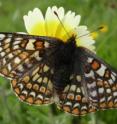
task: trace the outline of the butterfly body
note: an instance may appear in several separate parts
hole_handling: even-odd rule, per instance
[[[9,33],[1,32],[0,35],[0,74],[3,75],[11,80],[12,87],[19,99],[27,103],[35,105],[47,104],[55,102],[63,111],[70,113],[74,115],[84,115],[88,113],[97,111],[97,110],[113,108],[117,108],[117,72],[113,69],[108,64],[98,57],[91,51],[86,48],[76,46],[75,36],[68,39],[67,42],[63,42],[59,39],[51,37],[41,36],[37,36],[24,34],[14,33]]]
[[[65,43],[63,41],[60,46],[57,47],[59,47],[57,52],[54,55],[55,58],[53,59],[54,63],[53,67],[54,67],[53,83],[55,88],[55,89],[59,91],[64,89],[65,86],[69,83],[70,83],[70,79],[69,78],[72,71],[73,63],[74,55],[76,47],[75,42],[75,38],[73,39],[74,38],[70,39]]]

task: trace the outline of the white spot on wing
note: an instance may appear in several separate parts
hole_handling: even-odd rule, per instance
[[[37,74],[33,76],[33,81],[37,80],[39,77],[39,75]]]
[[[70,102],[66,102],[65,105],[73,106],[72,105],[72,103]]]
[[[35,40],[36,39],[30,39],[26,46],[26,49],[29,50],[35,50],[33,42],[34,44]]]
[[[35,92],[30,92],[30,95],[34,97],[36,96]]]
[[[28,93],[25,89],[24,91],[23,89],[22,94],[25,94],[27,96]]]
[[[106,66],[105,67],[102,63],[101,66],[96,72],[101,76],[103,76],[105,72]]]
[[[8,38],[4,40],[5,43],[9,43],[11,40],[11,38]]]
[[[97,92],[95,90],[91,92],[90,91],[90,95],[93,97],[96,97],[97,96]]]
[[[112,79],[108,80],[109,84],[112,85],[114,83]]]
[[[49,69],[50,68],[46,65],[44,65],[43,70],[45,72],[47,72]]]
[[[76,92],[80,93],[81,91],[81,89],[79,88],[77,88]]]
[[[19,87],[22,91],[23,87],[23,84],[19,83],[21,84],[18,84]]]
[[[75,103],[73,107],[73,108],[78,107],[81,105],[79,103]]]
[[[13,58],[13,54],[11,52],[8,56],[9,58]]]
[[[87,110],[87,107],[86,106],[82,106],[81,109],[82,110]]]
[[[95,88],[96,86],[96,82],[91,82],[93,83],[87,83],[87,87],[90,89],[91,88]]]
[[[81,76],[79,75],[77,75],[76,78],[78,82],[81,82]]]
[[[46,83],[48,82],[48,78],[46,77],[44,77],[43,82]]]
[[[106,92],[110,94],[111,93],[111,89],[106,89]]]
[[[43,97],[41,94],[37,96],[38,99],[39,97],[42,101]]]
[[[105,97],[102,97],[100,100],[100,102],[105,102]]]
[[[98,89],[99,93],[102,94],[104,93],[104,88],[102,87]]]
[[[115,92],[113,94],[115,98],[117,96],[117,92]]]
[[[111,76],[114,82],[116,79],[115,77],[112,73]]]
[[[12,69],[11,64],[8,64],[8,70],[10,71]]]
[[[2,52],[0,53],[2,57],[5,56],[5,52]]]
[[[0,52],[3,50],[1,46],[0,48]]]
[[[88,57],[88,61],[87,59],[88,63],[91,63],[93,60],[93,58]]]
[[[88,73],[85,73],[85,76],[88,77],[92,77],[93,79],[94,75],[94,72],[92,70]]]
[[[75,91],[76,87],[76,85],[71,85],[70,91]]]
[[[48,48],[49,47],[49,43],[47,42],[44,43],[45,48]]]
[[[64,88],[64,92],[67,92],[68,91],[70,86],[68,85]]]
[[[12,47],[15,49],[18,49],[19,47],[20,46],[16,45]]]
[[[15,63],[18,64],[20,63],[20,58],[18,57],[17,56],[14,60]]]
[[[20,43],[22,41],[20,41],[16,39],[15,38],[16,42],[15,40],[13,44],[15,45]]]
[[[39,57],[39,51],[37,51],[34,53],[34,57],[39,61],[42,60],[42,57]]]
[[[112,96],[109,96],[107,99],[109,102],[112,98]]]
[[[4,34],[0,34],[0,40],[2,40],[6,37],[5,36]]]

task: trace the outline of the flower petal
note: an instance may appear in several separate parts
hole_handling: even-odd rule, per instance
[[[27,16],[26,14],[24,17],[24,21],[27,31],[29,34],[40,35],[45,35],[45,22],[42,12],[41,13],[40,9],[36,8],[34,10],[29,12]]]

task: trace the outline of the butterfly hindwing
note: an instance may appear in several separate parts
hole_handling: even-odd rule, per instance
[[[20,99],[21,100],[27,103],[32,104],[38,105],[43,104],[48,104],[52,103],[52,96],[53,86],[51,80],[52,77],[51,70],[46,64],[41,64],[43,65],[39,65],[29,73],[25,73],[22,77],[17,79],[13,79],[11,83],[13,89],[16,94]]]
[[[96,111],[96,107],[91,104],[88,100],[87,91],[86,87],[84,87],[85,82],[82,70],[82,63],[80,63],[79,58],[80,57],[76,55],[74,59],[75,59],[75,60],[73,64],[73,70],[69,78],[69,83],[70,81],[69,85],[66,85],[64,89],[59,95],[59,102],[57,103],[59,108],[66,112],[67,112],[74,115],[84,115],[91,112],[95,112]]]

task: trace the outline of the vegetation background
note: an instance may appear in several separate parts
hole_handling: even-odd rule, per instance
[[[27,14],[29,10],[34,10],[32,9],[36,7],[40,8],[45,14],[45,12],[48,6],[52,6],[55,5],[59,7],[62,6],[67,10],[71,10],[74,11],[82,16],[81,24],[83,24],[87,25],[90,30],[92,30],[103,24],[107,26],[108,26],[108,32],[102,33],[98,33],[98,36],[96,40],[97,55],[99,56],[110,64],[116,68],[117,68],[117,0],[0,0],[0,31],[11,32],[26,32],[25,27],[23,21],[23,15]],[[45,106],[30,106],[19,101],[17,97],[14,94],[10,86],[10,81],[2,77],[0,77],[0,124],[116,124],[117,122],[117,110],[113,110],[99,111],[95,113],[80,117],[75,117],[71,115],[59,111],[53,103],[53,105]]]

